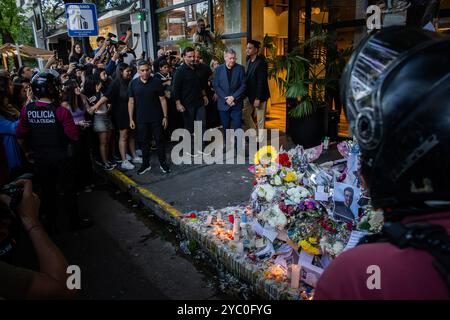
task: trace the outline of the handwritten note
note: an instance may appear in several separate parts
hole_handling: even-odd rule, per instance
[[[315,194],[315,200],[320,201],[328,201],[328,193],[325,192],[324,187],[325,186],[318,185]]]
[[[349,240],[344,250],[345,251],[349,249],[354,248],[358,243],[360,239],[364,236],[368,234],[369,233],[358,231],[352,231],[350,235]]]

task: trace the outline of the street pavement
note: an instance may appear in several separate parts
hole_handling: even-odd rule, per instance
[[[81,289],[78,295],[79,299],[196,299],[204,300],[211,299],[232,299],[218,289],[219,281],[214,265],[204,261],[199,261],[181,251],[175,228],[169,224],[160,220],[149,211],[138,207],[126,194],[122,193],[103,182],[97,185],[92,193],[82,193],[79,199],[80,211],[83,215],[92,217],[95,221],[95,225],[88,229],[76,232],[68,232],[66,221],[60,216],[59,223],[61,233],[52,238],[65,255],[70,265],[78,265],[81,270]],[[16,262],[20,265],[38,269],[38,262],[27,238],[20,240]]]

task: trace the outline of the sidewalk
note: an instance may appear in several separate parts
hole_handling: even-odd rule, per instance
[[[231,273],[254,286],[255,292],[265,298],[274,299],[279,299],[281,290],[262,282],[263,277],[252,270],[246,270],[246,266],[243,260],[231,255],[221,248],[213,239],[201,234],[196,228],[180,218],[183,214],[193,211],[198,212],[208,210],[212,208],[219,209],[249,202],[253,186],[253,175],[248,170],[249,164],[239,165],[214,164],[210,165],[173,165],[171,174],[162,175],[156,158],[153,154],[152,161],[152,171],[141,176],[137,175],[136,170],[128,171],[121,171],[117,169],[110,172],[98,170],[98,172],[122,189],[127,191],[157,214],[161,218],[177,225],[187,238],[198,242],[201,247],[215,259],[224,265]],[[318,159],[317,164],[341,158],[334,143],[329,150]],[[286,149],[292,148],[292,144],[286,143],[284,138],[280,144]]]

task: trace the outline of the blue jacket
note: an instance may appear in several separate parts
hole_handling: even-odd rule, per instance
[[[8,166],[9,171],[21,165],[21,157],[20,148],[17,142],[15,134],[19,121],[20,120],[14,121],[9,120],[1,115],[0,116],[0,133],[1,139],[3,143],[7,158]]]
[[[235,105],[242,108],[243,104],[244,94],[246,90],[246,86],[245,69],[242,65],[237,64],[232,68],[231,77],[231,87],[229,84],[227,74],[226,65],[222,64],[215,69],[214,81],[213,85],[216,93],[218,97],[218,101],[217,105],[219,111],[226,111],[230,109],[230,106],[225,102],[225,97],[229,96],[233,96],[235,99]]]

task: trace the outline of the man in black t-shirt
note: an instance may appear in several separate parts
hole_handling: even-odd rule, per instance
[[[163,137],[163,128],[166,129],[168,125],[168,111],[167,104],[161,80],[155,77],[150,76],[151,70],[150,65],[144,60],[139,60],[138,67],[139,77],[131,81],[129,88],[129,98],[128,107],[130,122],[130,128],[133,129],[137,128],[138,139],[141,145],[143,154],[143,164],[137,173],[141,175],[151,170],[150,161],[150,144],[152,135],[156,142],[157,152],[160,163],[160,168],[163,173],[169,173],[170,169],[166,162],[165,147]]]

